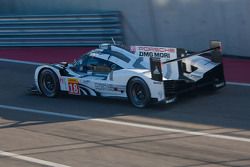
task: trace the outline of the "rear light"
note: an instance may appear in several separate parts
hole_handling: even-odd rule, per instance
[[[218,52],[219,50],[222,54],[222,42],[221,41],[213,40],[211,41],[210,42],[210,48],[215,48],[219,47]]]
[[[211,52],[212,57],[211,58],[212,61],[218,63],[222,63],[222,43],[223,42],[219,41],[213,40],[215,41],[210,41],[210,46],[211,50],[213,48],[219,48]]]

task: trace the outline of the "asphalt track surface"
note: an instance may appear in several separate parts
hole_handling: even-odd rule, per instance
[[[206,167],[229,166],[250,166],[250,86],[228,85],[224,88],[216,92],[197,92],[183,96],[176,103],[168,105],[156,105],[143,110],[134,108],[126,101],[119,100],[68,96],[63,95],[56,98],[48,98],[29,94],[27,90],[32,83],[35,65],[13,63],[0,61],[0,167],[33,166],[59,166],[64,167],[69,166],[76,167],[91,166],[95,167],[99,166],[116,167],[124,166],[163,167],[171,166],[180,167],[195,167],[199,166]]]

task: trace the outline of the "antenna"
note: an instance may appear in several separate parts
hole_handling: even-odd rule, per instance
[[[116,45],[116,43],[113,37],[111,37],[113,44]]]

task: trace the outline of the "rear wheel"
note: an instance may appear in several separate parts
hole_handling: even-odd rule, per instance
[[[212,84],[211,84],[207,86],[207,90],[211,91],[215,91],[225,86],[225,82],[220,80],[220,79],[215,78]]]
[[[130,101],[135,107],[142,108],[146,107],[149,104],[151,97],[149,89],[146,83],[141,79],[137,77],[136,78],[132,78],[129,82],[127,88],[127,94]]]
[[[52,70],[48,69],[45,69],[41,71],[39,75],[39,85],[40,89],[43,94],[44,95],[48,97],[54,97],[58,95],[59,91],[59,83],[58,78],[54,72]]]

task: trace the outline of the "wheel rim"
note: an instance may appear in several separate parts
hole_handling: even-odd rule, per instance
[[[146,94],[145,90],[141,84],[135,83],[137,84],[134,84],[132,88],[132,92],[131,93],[135,103],[138,105],[140,105],[144,104],[144,103],[146,99]]]
[[[43,79],[42,81],[43,85],[43,86],[46,90],[47,91],[51,93],[53,93],[55,90],[55,82],[52,76],[48,74],[46,74]]]

